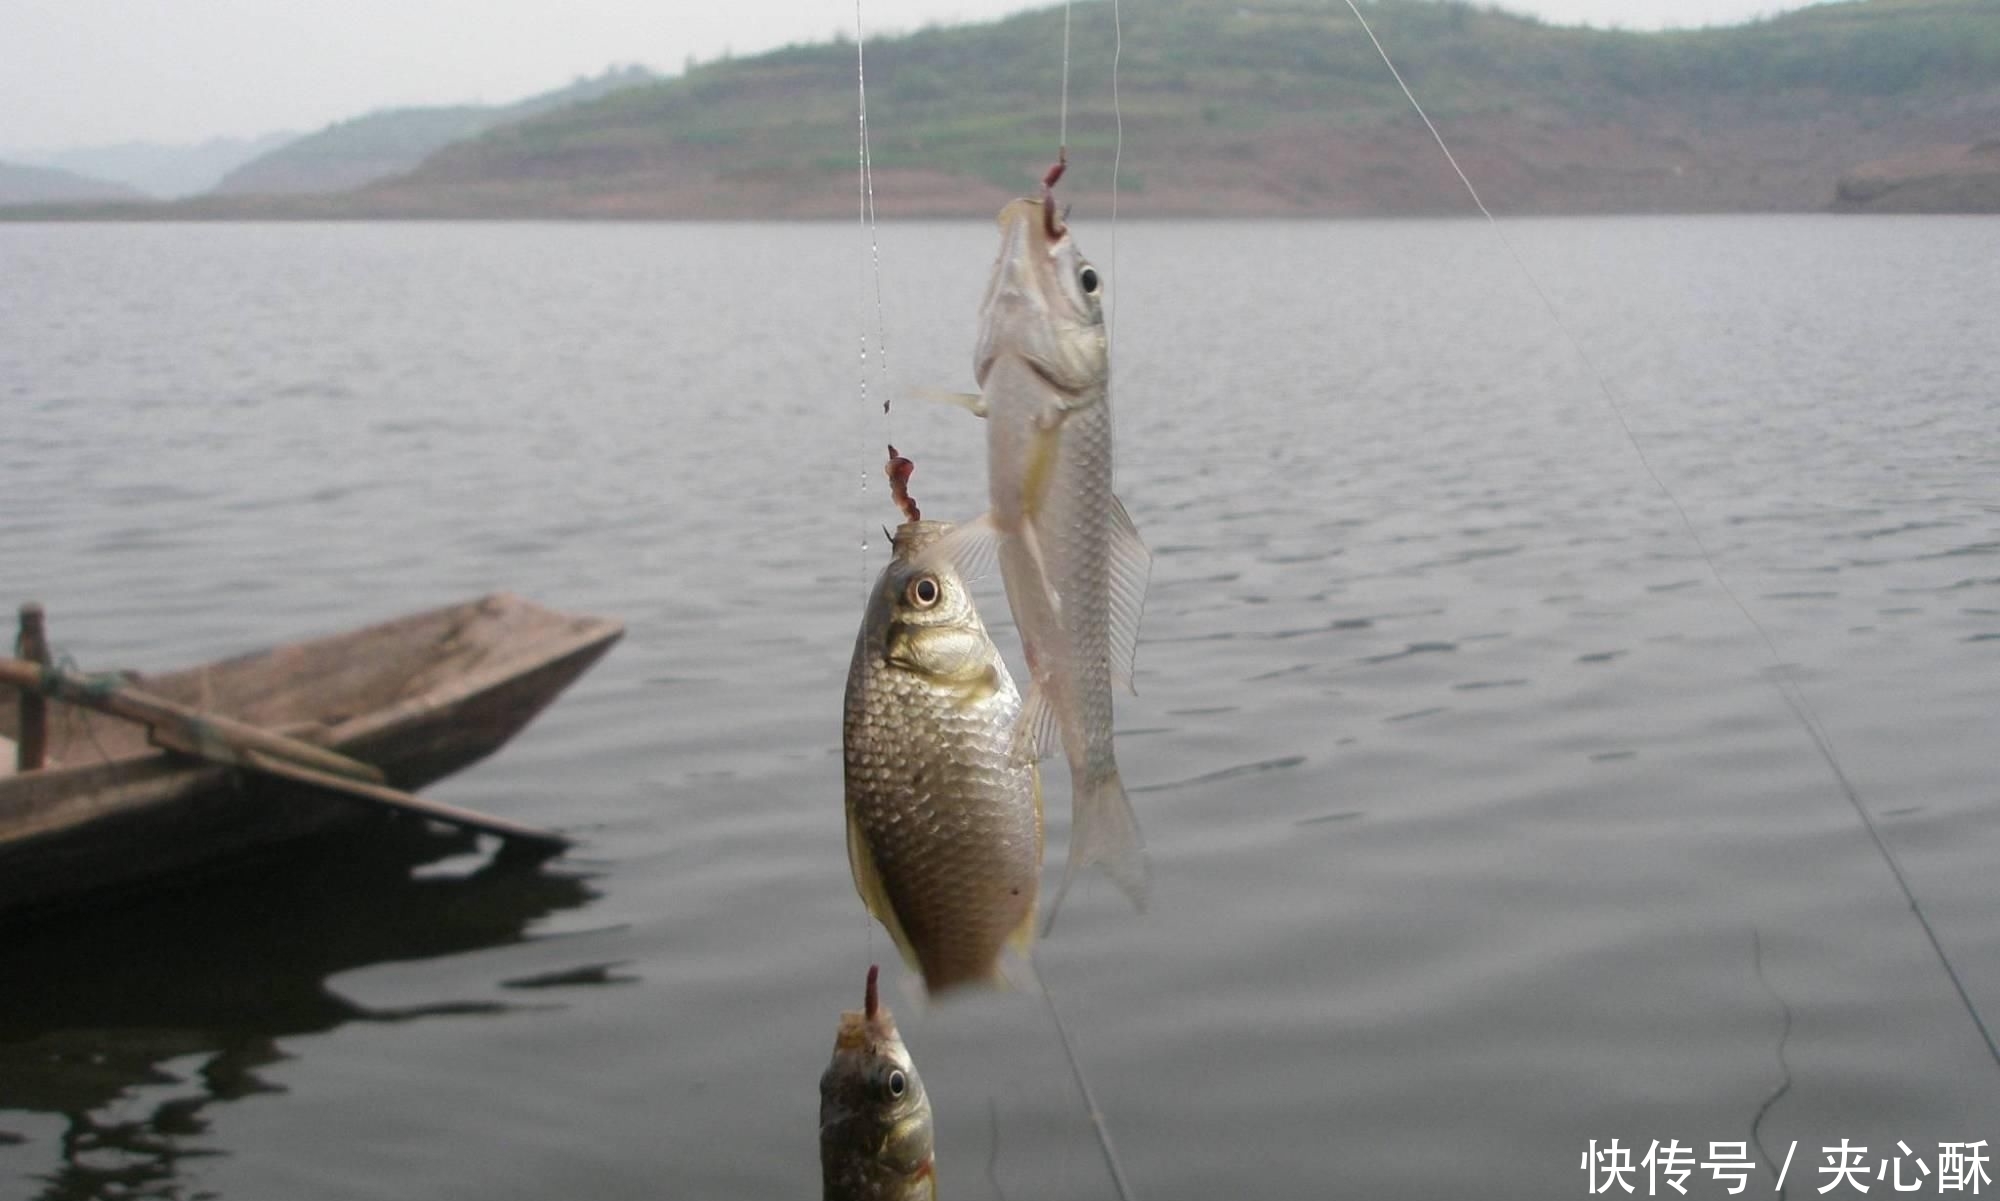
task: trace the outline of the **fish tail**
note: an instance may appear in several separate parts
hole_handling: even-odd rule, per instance
[[[1050,906],[1044,936],[1053,928],[1055,916],[1079,868],[1098,863],[1141,912],[1147,903],[1149,866],[1135,814],[1114,764],[1106,771],[1078,776],[1074,789],[1069,851],[1063,877]]]

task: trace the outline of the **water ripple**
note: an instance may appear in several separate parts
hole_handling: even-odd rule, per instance
[[[1133,787],[1129,790],[1134,794],[1163,792],[1206,785],[1257,774],[1294,768],[1307,761],[1304,755],[1290,755],[1233,766],[1220,770],[1182,779]]]

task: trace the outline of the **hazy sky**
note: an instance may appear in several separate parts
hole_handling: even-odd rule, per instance
[[[373,109],[400,105],[513,100],[625,62],[677,72],[690,55],[705,61],[729,50],[739,55],[855,29],[852,0],[0,0],[0,148],[35,149],[137,140],[185,142],[287,129],[308,131]],[[1805,0],[1505,0],[1506,6],[1548,19],[1640,28],[1732,22],[1802,4]],[[1044,4],[1044,0],[861,0],[868,34],[988,18]],[[1146,0],[1122,0],[1126,36],[1144,37]],[[1079,5],[1078,21],[1108,20],[1108,5]]]

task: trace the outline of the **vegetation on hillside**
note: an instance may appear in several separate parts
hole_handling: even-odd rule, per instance
[[[2000,76],[2000,5],[1984,0],[1863,0],[1815,7],[1747,26],[1655,33],[1568,28],[1453,0],[1376,0],[1364,10],[1434,118],[1464,130],[1489,120],[1530,130],[1670,120],[1695,127],[1768,116],[1806,120],[1828,110],[1883,114],[1945,92],[1991,92]],[[718,187],[754,187],[760,178],[800,182],[854,169],[856,47],[837,41],[693,67],[683,76],[498,129],[439,153],[408,184],[477,185],[507,180],[538,180],[541,199],[618,187],[620,177],[657,183],[701,175]],[[1128,10],[1118,83],[1128,142],[1172,140],[1174,163],[1265,159],[1287,135],[1358,137],[1412,126],[1406,102],[1344,5],[1317,0],[1158,0]],[[1059,5],[981,26],[933,29],[869,42],[866,48],[871,149],[876,167],[942,174],[1007,189],[1021,188],[1054,148],[1063,12]],[[1110,6],[1097,2],[1074,9],[1070,136],[1079,190],[1106,184],[1114,129],[1109,80],[1112,40]],[[1134,164],[1120,186],[1140,193],[1156,183],[1159,161]]]
[[[1845,0],[1742,26],[1658,33],[1562,27],[1459,0],[1363,0],[1370,22],[1493,206],[1504,212],[1812,210],[1834,204],[1837,182],[1858,164],[1897,160],[1928,147],[1977,145],[2000,134],[2000,3],[1993,0]],[[383,216],[818,217],[851,215],[855,203],[857,47],[842,39],[688,67],[686,73],[539,111],[518,105],[474,135],[449,142],[453,124],[493,110],[435,110],[364,118],[295,144],[294,154],[319,146],[328,162],[349,137],[403,155],[397,174],[342,197],[218,197],[161,212],[181,216]],[[1465,198],[1357,22],[1339,0],[1152,0],[1127,7],[1117,89],[1125,142],[1118,183],[1131,215],[1282,215],[1463,213]],[[991,23],[869,39],[866,47],[868,126],[884,215],[963,215],[1030,188],[1056,149],[1064,9],[1056,5]],[[1074,6],[1066,196],[1088,205],[1108,192],[1118,127],[1112,106],[1112,6],[1099,0]]]

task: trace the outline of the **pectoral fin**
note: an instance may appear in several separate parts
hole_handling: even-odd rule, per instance
[[[1109,649],[1111,674],[1114,683],[1136,694],[1134,678],[1138,634],[1149,584],[1152,559],[1122,503],[1114,496],[1112,500],[1109,544]]]
[[[1034,524],[1024,523],[1018,539],[1010,547],[1010,553],[1018,552],[1014,575],[1019,577],[1018,585],[1009,589],[1010,602],[1028,660],[1031,680],[1015,729],[1009,752],[1018,760],[1037,761],[1058,742],[1060,725],[1057,707],[1046,683],[1052,672],[1061,672],[1072,659],[1067,637],[1061,627],[1061,602],[1051,583]]]
[[[864,834],[850,814],[847,823],[847,845],[851,871],[857,890],[870,914],[884,926],[910,970],[921,973],[922,966],[903,929],[883,884]]]
[[[969,522],[960,523],[919,552],[916,562],[921,565],[947,564],[966,581],[982,578],[991,572],[997,559],[998,531],[989,512]]]
[[[1054,584],[1042,546],[1039,529],[1033,520],[1023,522],[1017,542],[1025,561],[1024,583],[1031,582],[1038,590],[1038,595],[1030,600],[1045,604],[1048,616],[1059,620],[1062,604],[1060,595]],[[1023,614],[1015,613],[1017,625],[1021,623]],[[1010,593],[1010,608],[1013,599]]]
[[[915,398],[932,403],[937,403],[962,407],[977,417],[984,418],[988,415],[987,405],[982,394],[976,393],[953,392],[938,389],[920,388],[913,393]]]
[[[1048,694],[1039,684],[1031,683],[1018,720],[1012,750],[1016,756],[1031,762],[1037,762],[1046,756],[1059,742],[1055,708],[1048,700]],[[1036,776],[1037,802],[1039,811],[1039,775]]]

